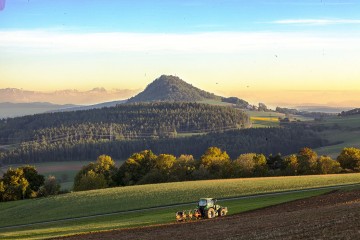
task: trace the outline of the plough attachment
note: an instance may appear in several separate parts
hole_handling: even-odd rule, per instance
[[[193,216],[193,212],[190,210],[182,210],[184,211],[180,211],[176,212],[176,221],[180,222],[183,221],[192,220]]]

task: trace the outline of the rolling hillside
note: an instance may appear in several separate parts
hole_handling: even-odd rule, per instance
[[[249,118],[245,113],[234,108],[195,103],[164,103],[145,103],[121,104],[115,107],[69,112],[48,113],[9,119],[0,121],[0,143],[3,149],[0,153],[0,162],[6,162],[7,164],[42,161],[55,161],[64,160],[65,154],[72,160],[72,156],[76,159],[83,157],[87,158],[90,151],[86,150],[89,146],[95,147],[98,156],[102,151],[100,145],[107,144],[111,142],[122,143],[126,141],[144,140],[145,142],[159,139],[198,134],[245,128],[249,123]],[[132,146],[124,152],[128,153],[133,150]],[[91,154],[91,158],[97,157]],[[67,155],[71,151],[71,156]]]
[[[279,192],[288,190],[305,189],[346,184],[354,184],[359,183],[359,174],[344,174],[340,175],[307,176],[285,177],[214,180],[142,185],[138,186],[122,187],[73,193],[55,196],[50,198],[32,199],[21,201],[7,202],[0,205],[0,237],[7,239],[34,239],[45,238],[114,229],[143,226],[152,224],[173,223],[175,211],[193,208],[198,199],[218,189],[212,196],[218,199],[260,194],[249,199],[230,199],[223,204],[229,207],[229,214],[252,210],[263,207],[323,193],[330,191],[325,189],[306,192],[292,193],[272,196],[260,195],[264,193]],[[154,207],[181,203],[185,205],[158,209]],[[9,226],[37,223],[42,224],[5,228]],[[135,209],[141,210],[136,212],[121,212]],[[77,219],[68,219],[89,216],[89,218]],[[143,208],[154,208],[145,210]],[[63,221],[55,222],[62,219]],[[205,220],[203,222],[210,222]]]

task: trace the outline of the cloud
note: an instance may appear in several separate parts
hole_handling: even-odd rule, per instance
[[[168,53],[228,53],[245,52],[255,50],[271,50],[275,48],[288,49],[308,49],[329,47],[342,49],[347,48],[351,49],[354,48],[358,49],[358,44],[360,41],[360,35],[342,36],[334,35],[325,35],[301,32],[297,33],[269,32],[213,32],[182,34],[148,33],[109,32],[95,33],[72,33],[61,31],[39,30],[10,30],[6,31],[0,31],[0,51],[25,51],[40,52],[109,52],[113,53],[120,52],[145,52]]]
[[[279,24],[289,24],[308,25],[326,25],[345,24],[360,24],[360,20],[358,19],[287,19],[283,20],[278,20],[270,22],[270,23]]]

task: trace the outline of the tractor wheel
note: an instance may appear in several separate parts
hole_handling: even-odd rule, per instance
[[[209,208],[211,209],[208,209],[206,216],[209,220],[210,219],[215,217],[215,212],[213,208]]]
[[[219,213],[220,218],[221,217],[226,215],[226,210],[222,208]]]

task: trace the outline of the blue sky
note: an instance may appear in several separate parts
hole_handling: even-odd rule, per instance
[[[331,20],[346,19],[359,19],[359,1],[349,0],[323,0],[291,1],[271,0],[237,1],[233,0],[213,1],[196,0],[152,1],[147,0],[125,1],[64,0],[60,1],[50,0],[7,0],[6,7],[0,15],[0,28],[5,29],[14,29],[55,28],[73,29],[79,31],[114,31],[137,32],[183,32],[220,31],[236,31],[275,30],[288,31],[294,29],[288,24],[273,24],[275,20],[294,19],[327,19]],[[339,24],[336,28],[340,31],[348,28],[347,24]],[[308,29],[308,25],[297,26],[298,29]],[[333,30],[333,28],[322,28],[322,31]]]
[[[183,0],[169,1],[33,0],[5,0],[0,0],[0,64],[0,88],[10,87],[46,91],[62,89],[74,89],[85,90],[97,87],[124,89],[142,89],[161,74],[177,75],[193,85],[218,94],[241,97],[254,103],[261,101],[272,104],[298,104],[307,103],[345,105],[360,105],[360,1],[350,0],[315,0],[283,1],[279,0],[237,1],[226,1]]]

